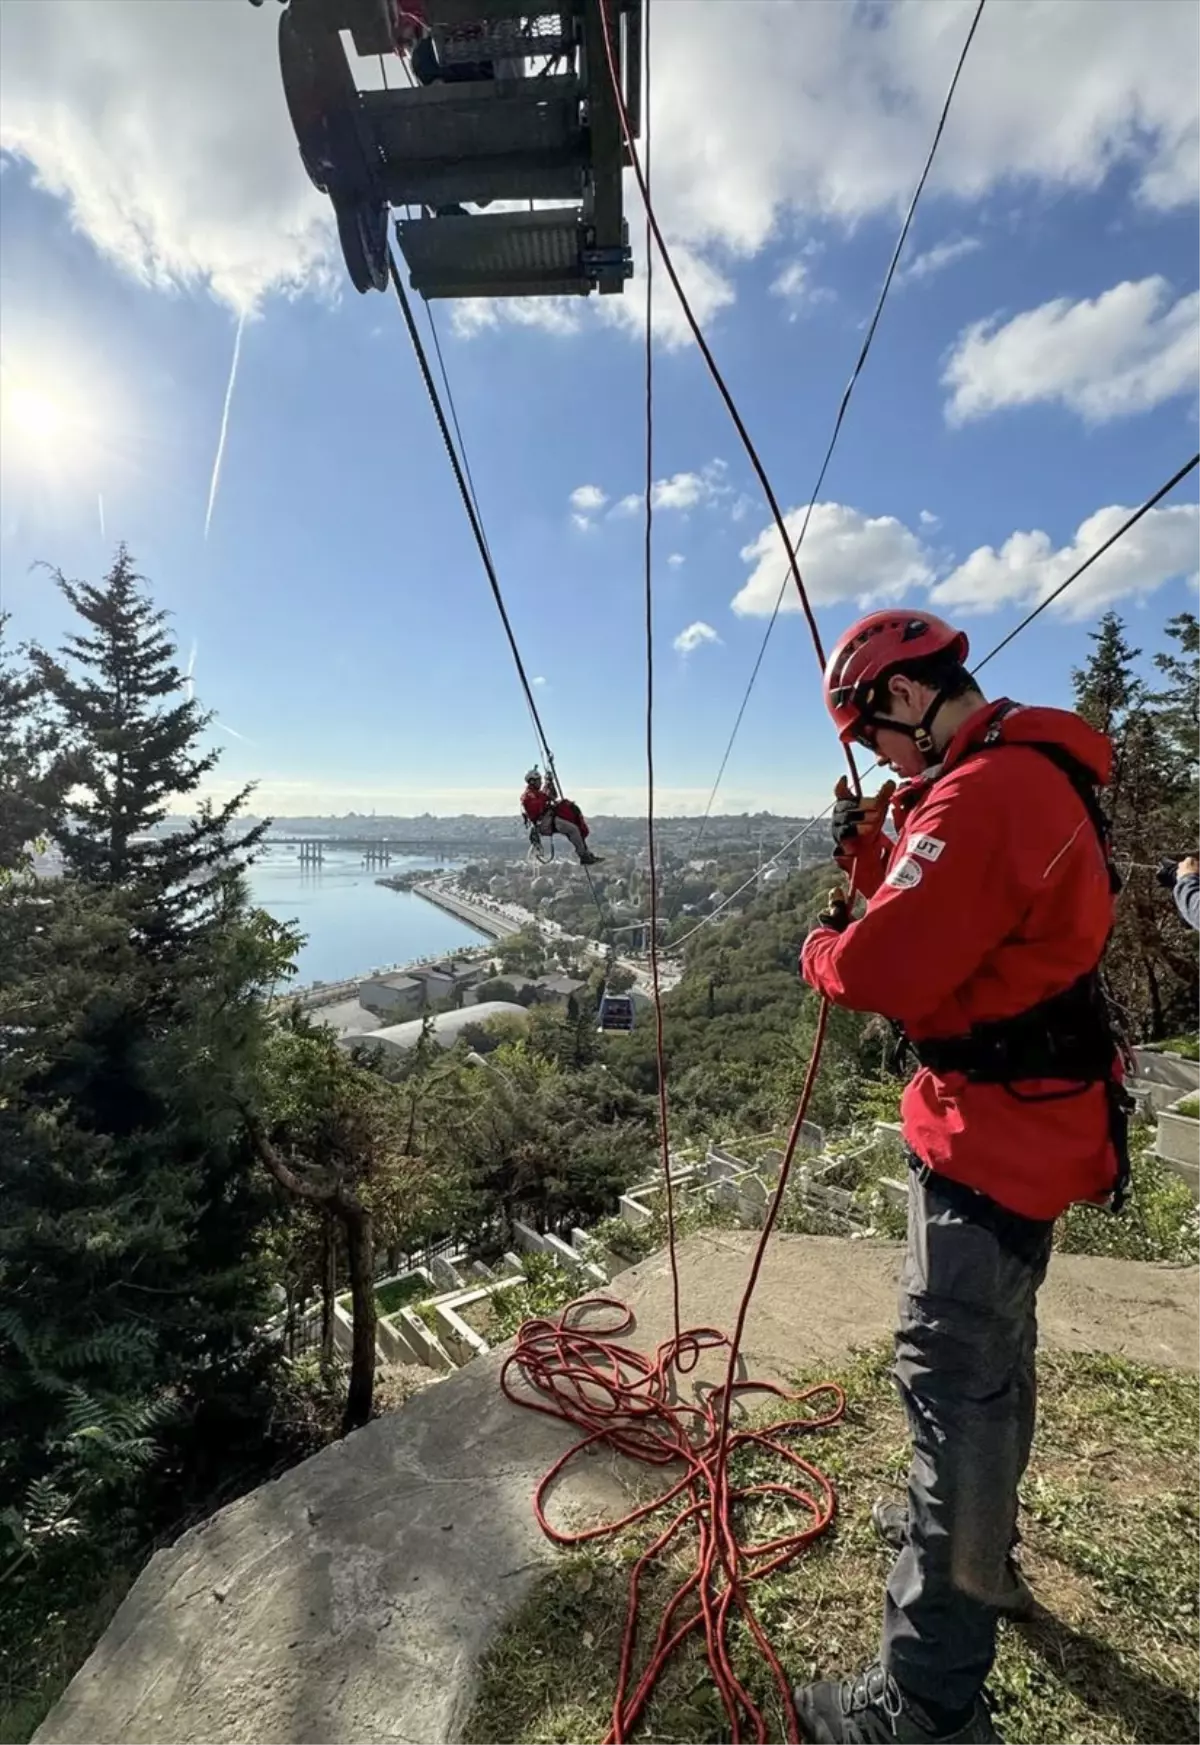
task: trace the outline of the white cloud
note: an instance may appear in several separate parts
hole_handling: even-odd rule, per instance
[[[718,644],[721,639],[712,626],[702,621],[696,621],[686,627],[675,637],[673,645],[676,651],[685,656],[704,644]]]
[[[809,598],[818,606],[853,600],[865,605],[871,601],[898,598],[915,589],[928,587],[936,577],[930,555],[913,532],[892,516],[868,517],[853,508],[833,502],[816,504],[798,559]],[[799,611],[798,593],[790,581],[790,568],[777,530],[772,523],[741,551],[742,559],[755,567],[730,604],[739,615],[767,616],[773,611],[784,580],[788,578],[780,610]],[[798,539],[804,512],[794,508],[784,516],[792,542]]]
[[[547,682],[546,678],[541,675],[532,677],[532,684],[536,687],[544,687]]]
[[[885,8],[844,5],[782,7],[773,0],[738,0],[736,56],[729,55],[729,9],[709,4],[665,6],[656,25],[655,202],[669,233],[700,247],[714,242],[748,256],[760,250],[789,214],[855,220],[872,212],[899,208],[911,192],[973,10],[973,0],[931,6],[928,0],[895,0]],[[1144,0],[1106,0],[1102,6],[1046,5],[1043,0],[1009,0],[981,21],[931,187],[968,201],[1023,178],[1048,188],[1096,188],[1117,164],[1131,169],[1138,199],[1156,207],[1180,206],[1195,200],[1197,185],[1197,10],[1187,5],[1155,5],[1150,22]],[[697,93],[716,93],[721,101],[697,101]]]
[[[933,530],[940,526],[940,518],[932,512],[926,509],[921,509],[919,516],[920,525],[929,529]]]
[[[337,255],[329,204],[310,184],[300,161],[282,93],[273,19],[244,4],[147,5],[144,0],[21,0],[5,6],[0,64],[0,147],[30,162],[40,185],[65,200],[73,223],[105,255],[144,283],[169,289],[202,285],[241,313],[272,290],[331,285],[330,266]]]
[[[41,182],[66,200],[74,221],[103,252],[152,284],[207,284],[239,310],[273,288],[320,284],[332,260],[337,284],[344,284],[328,209],[302,172],[277,75],[274,16],[237,0],[151,5],[141,0],[5,0],[0,80],[0,143],[30,161]],[[709,323],[734,300],[729,258],[748,258],[805,218],[853,223],[869,213],[894,211],[908,198],[967,28],[973,0],[894,0],[889,6],[780,6],[776,0],[737,0],[737,54],[730,53],[729,7],[698,3],[661,8],[654,101],[656,207],[702,321]],[[1117,166],[1128,172],[1138,201],[1165,210],[1195,201],[1197,186],[1197,9],[1191,5],[1108,0],[1101,7],[1007,0],[983,18],[932,184],[941,195],[971,201],[1022,181],[1050,190],[1096,188]],[[454,305],[455,330],[476,333],[504,321],[569,336],[596,319],[640,332],[645,304],[636,279],[621,297],[570,300],[534,299]],[[688,336],[664,273],[657,271],[655,325],[666,345],[684,344]],[[627,175],[627,211],[641,271],[644,251],[637,193]],[[365,62],[355,69],[364,84],[378,82],[377,69]]]
[[[572,491],[569,500],[573,509],[571,519],[574,526],[581,531],[591,531],[595,526],[594,516],[600,512],[608,501],[606,493],[598,486],[591,484],[584,484]]]
[[[460,338],[469,339],[507,324],[528,329],[537,329],[557,337],[573,336],[581,330],[580,299],[561,297],[518,297],[506,299],[473,298],[453,301],[451,318],[452,331]]]
[[[664,224],[664,232],[675,268],[692,311],[706,335],[719,313],[734,303],[737,291],[728,276],[709,260],[698,254],[683,236]],[[645,253],[638,204],[640,197],[630,174],[625,175],[625,200],[634,242],[634,275],[626,284],[623,295],[591,300],[598,319],[642,337],[645,332]],[[660,259],[656,254],[653,279],[652,320],[655,341],[669,352],[693,344],[693,338],[680,304]],[[656,144],[655,178],[657,182],[659,149]]]
[[[949,422],[959,424],[1005,407],[1057,400],[1093,423],[1144,411],[1177,394],[1195,388],[1198,360],[1197,322],[1200,317],[1200,292],[1171,301],[1170,286],[1156,275],[1137,282],[1125,281],[1092,300],[1056,299],[999,324],[997,318],[974,323],[960,334],[941,379],[952,392],[946,411]]]
[[[673,568],[682,567],[686,561],[684,554],[676,552],[670,554],[667,560],[669,566]]]
[[[1056,550],[1046,532],[1014,532],[999,549],[981,546],[931,591],[934,604],[962,612],[986,612],[1010,605],[1033,605],[1045,599],[1127,519],[1132,509],[1113,505],[1096,511],[1080,525],[1071,543]],[[1143,597],[1173,578],[1196,576],[1200,510],[1194,503],[1154,508],[1085,573],[1051,608],[1073,619],[1087,618],[1118,599]]]
[[[973,235],[946,240],[915,256],[908,265],[900,264],[894,281],[897,286],[930,278],[958,260],[979,250],[982,246],[981,240]]]
[[[796,259],[786,265],[771,284],[771,292],[782,299],[788,306],[788,319],[793,322],[806,309],[818,304],[833,301],[835,295],[829,288],[812,285],[809,269],[804,260]]]
[[[651,488],[651,503],[654,510],[686,512],[698,506],[709,506],[728,496],[732,488],[727,483],[727,463],[716,457],[698,471],[681,471],[669,477],[653,481]],[[617,517],[631,517],[642,512],[644,505],[644,494],[631,493],[622,497],[611,509],[610,514]]]

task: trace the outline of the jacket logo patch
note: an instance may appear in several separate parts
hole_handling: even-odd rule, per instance
[[[907,889],[917,886],[923,878],[923,871],[919,862],[910,854],[905,854],[886,876],[885,884],[897,889]]]
[[[911,854],[934,863],[943,853],[945,846],[944,841],[924,834],[919,834],[906,844],[907,851]]]

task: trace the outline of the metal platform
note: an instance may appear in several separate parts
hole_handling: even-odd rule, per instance
[[[396,222],[397,237],[409,269],[412,288],[426,299],[587,294],[595,285],[581,258],[588,239],[576,206],[528,213],[485,214],[463,217],[439,217]]]
[[[390,204],[432,206],[507,200],[582,199],[590,156],[575,77],[551,77],[434,85],[415,90],[361,93],[363,118],[383,158],[382,181]]]

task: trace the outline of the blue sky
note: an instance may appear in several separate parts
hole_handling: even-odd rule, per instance
[[[188,9],[103,0],[43,5],[7,0],[3,33],[3,437],[0,584],[18,636],[57,637],[65,614],[37,559],[95,578],[124,538],[173,619],[200,698],[220,713],[223,787],[258,778],[264,811],[509,811],[534,747],[521,694],[394,301],[343,284],[324,204],[303,178],[277,87],[272,14],[233,0]],[[1185,0],[1042,6],[990,0],[931,181],[801,556],[828,643],[865,603],[903,598],[961,617],[981,653],[1197,448],[1196,10]],[[677,0],[656,10],[654,138],[659,210],[710,337],[787,511],[802,510],[970,17],[958,0],[869,8],[738,3],[735,34],[729,0]],[[641,287],[600,305],[434,306],[492,547],[563,779],[592,810],[639,810],[644,790],[641,507],[643,469]],[[759,491],[699,359],[666,296],[656,312],[658,776],[664,811],[699,811],[707,796],[778,585],[778,550]],[[1170,614],[1195,603],[1197,519],[1195,477],[988,671],[995,692],[1062,704],[1098,613],[1115,602],[1148,652]],[[716,808],[803,811],[821,804],[840,766],[803,621],[789,611],[779,622]],[[244,335],[208,540],[204,523],[237,322]],[[636,254],[644,256],[634,189],[628,192]]]

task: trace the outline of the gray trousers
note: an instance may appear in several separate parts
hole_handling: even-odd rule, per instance
[[[998,1598],[1011,1588],[1005,1569],[1016,1528],[1017,1492],[1030,1455],[1036,1412],[1036,1297],[1049,1263],[1052,1227],[1001,1214],[1001,1234],[971,1216],[930,1177],[923,1182],[915,1171],[909,1177],[908,1246],[901,1282],[894,1374],[909,1422],[912,1444],[908,1491],[909,1538],[890,1575],[885,1606],[882,1659],[904,1692],[947,1709],[969,1708],[978,1696],[995,1658]]]
[[[585,841],[577,825],[572,821],[556,817],[551,827],[544,829],[539,821],[539,834],[546,836],[557,834],[565,837],[581,859],[587,851]]]

